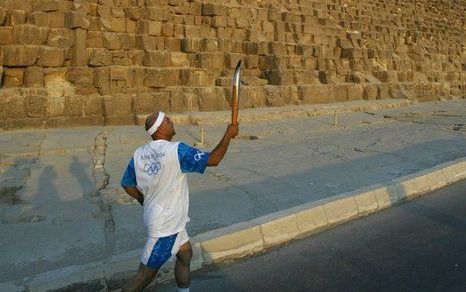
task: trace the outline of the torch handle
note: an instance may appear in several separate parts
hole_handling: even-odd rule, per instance
[[[238,100],[238,94],[237,90],[235,86],[233,86],[232,93],[232,105],[231,124],[233,125],[237,125],[238,123],[238,107],[239,109]]]

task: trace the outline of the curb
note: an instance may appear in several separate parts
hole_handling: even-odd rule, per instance
[[[295,207],[229,226],[200,234],[192,238],[193,256],[190,270],[195,271],[206,265],[248,256],[289,241],[322,231],[344,223],[350,220],[370,214],[420,196],[466,178],[466,156],[413,174],[392,180],[382,184],[376,184],[329,198],[300,205]],[[73,266],[36,275],[19,280],[0,284],[0,291],[32,291],[37,292],[64,289],[98,290],[103,289],[111,290],[117,288],[119,284],[133,276],[139,265],[140,250],[135,250],[122,254],[113,256],[103,261],[80,266]],[[155,283],[166,281],[173,278],[174,262],[170,262],[160,270]]]
[[[249,122],[271,120],[278,120],[292,118],[299,118],[312,117],[329,114],[333,114],[336,110],[341,113],[345,112],[374,111],[385,109],[405,107],[415,104],[415,101],[403,99],[397,100],[384,100],[362,101],[352,101],[327,104],[301,105],[278,107],[269,107],[250,109],[241,109],[241,113],[238,118],[240,123]],[[180,113],[169,113],[170,117],[176,124],[207,125],[222,124],[230,122],[230,110],[226,111]],[[137,125],[144,125],[145,121],[146,115],[137,115],[135,118]]]

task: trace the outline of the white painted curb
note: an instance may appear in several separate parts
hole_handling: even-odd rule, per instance
[[[395,205],[403,201],[411,199],[441,188],[458,181],[466,179],[466,156],[444,164],[384,183],[370,186],[329,198],[301,205],[244,222],[198,235],[191,239],[194,254],[191,265],[193,271],[202,268],[202,266],[247,256],[288,241],[327,229],[355,218],[361,217]],[[0,291],[32,291],[36,292],[52,290],[74,285],[78,285],[86,287],[99,287],[112,289],[113,283],[127,279],[134,275],[139,265],[140,250],[135,250],[130,252],[114,256],[104,261],[78,266],[74,266],[52,271],[18,280],[0,284]],[[164,266],[159,273],[157,282],[163,281],[173,278],[173,262]]]

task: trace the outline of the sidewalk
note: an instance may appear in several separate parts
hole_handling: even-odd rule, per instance
[[[367,186],[388,181],[466,156],[466,101],[438,101],[436,113],[434,103],[424,103],[403,107],[405,100],[341,104],[340,109],[354,109],[363,111],[338,113],[337,126],[333,126],[335,106],[285,110],[270,109],[267,115],[263,109],[245,112],[246,119],[240,126],[240,135],[219,167],[208,169],[204,175],[190,175],[190,218],[188,231],[192,237],[201,233],[242,222],[307,203],[327,198]],[[122,126],[0,132],[0,191],[0,244],[2,251],[0,262],[0,283],[19,279],[39,273],[98,261],[142,248],[145,241],[145,234],[142,223],[142,208],[123,194],[119,186],[121,175],[135,148],[147,139],[141,126]],[[221,137],[226,125],[209,122],[213,120],[221,121],[229,117],[228,113],[209,114],[202,113],[176,119],[204,125],[206,140],[205,149],[212,149]],[[177,138],[193,145],[199,138],[199,126],[175,124]],[[273,121],[263,120],[271,116],[275,117]],[[290,119],[279,120],[280,114]]]

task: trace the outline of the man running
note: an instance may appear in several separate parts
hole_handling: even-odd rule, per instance
[[[140,291],[149,285],[154,279],[158,270],[172,255],[176,255],[175,276],[179,291],[189,292],[190,278],[190,262],[192,255],[192,249],[185,227],[189,219],[188,215],[189,195],[186,173],[193,172],[204,173],[206,166],[217,166],[225,155],[231,139],[237,136],[239,130],[238,125],[229,125],[222,139],[212,152],[208,153],[179,142],[170,142],[175,134],[173,122],[162,112],[157,112],[147,117],[145,123],[146,132],[153,140],[137,149],[128,165],[121,182],[122,186],[128,194],[137,200],[144,206],[144,224],[148,233],[148,237],[143,252],[139,269],[135,277],[124,286],[122,291]]]

